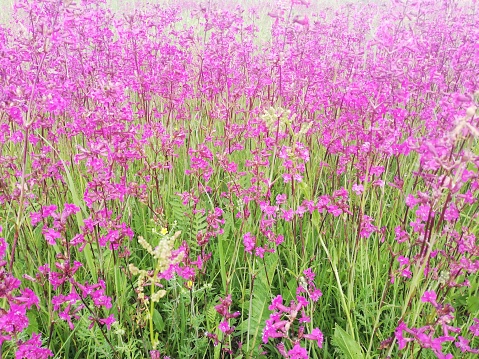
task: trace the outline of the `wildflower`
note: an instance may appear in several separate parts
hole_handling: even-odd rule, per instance
[[[322,348],[323,342],[323,333],[318,329],[320,328],[314,328],[311,333],[312,334],[305,334],[303,337],[307,339],[314,340],[316,341],[319,348]]]
[[[307,359],[309,358],[307,350],[305,348],[301,347],[299,343],[296,343],[292,349],[288,351],[288,357],[291,359]]]
[[[444,219],[448,221],[454,221],[458,219],[459,217],[459,212],[455,204],[454,203],[450,203],[446,210],[444,214]]]
[[[247,252],[251,254],[256,245],[256,238],[249,232],[243,236],[243,243],[245,248],[245,252]]]
[[[225,320],[221,322],[218,327],[220,330],[221,331],[226,334],[231,334],[234,329],[234,327],[231,327],[228,322],[229,321]]]
[[[395,330],[395,337],[398,342],[399,351],[405,348],[408,342],[413,341],[413,338],[406,338],[403,336],[403,332],[408,329],[405,323],[403,322],[401,322]]]
[[[7,244],[4,238],[0,238],[0,259],[2,259],[5,255],[7,248]],[[2,229],[0,225],[0,233]]]
[[[360,233],[361,238],[369,238],[373,232],[377,231],[377,227],[372,224],[373,220],[374,219],[366,215],[363,215],[361,224]]]
[[[282,215],[281,217],[286,221],[289,222],[290,220],[291,222],[294,217],[294,210],[292,209],[284,210],[286,209],[281,209]]]
[[[422,301],[431,303],[434,307],[438,307],[439,306],[436,300],[437,298],[436,292],[432,290],[430,291],[426,291],[421,298]]]
[[[273,300],[271,304],[268,308],[269,310],[274,311],[272,310],[277,310],[285,312],[289,312],[289,308],[285,307],[283,304],[283,299],[281,295],[277,295]]]
[[[260,258],[264,258],[264,255],[266,251],[266,249],[262,247],[256,247],[255,250],[255,255]]]
[[[313,301],[313,302],[317,302],[322,295],[322,293],[320,289],[316,288],[310,292],[310,296]]]
[[[461,336],[459,336],[458,339],[459,340],[455,342],[455,346],[461,350],[461,352],[469,352],[471,349],[470,345],[469,347],[469,343],[470,341],[465,338]]]
[[[35,293],[34,293],[32,289],[26,288],[21,291],[22,296],[15,297],[15,301],[18,303],[23,303],[23,305],[25,305],[27,309],[30,309],[34,304],[39,310],[39,300]]]
[[[56,239],[57,239],[61,238],[61,234],[53,229],[52,228],[44,227],[42,231],[42,232],[45,237],[45,239],[49,245],[55,245],[56,243]]]
[[[15,359],[46,359],[54,355],[51,350],[47,348],[41,348],[42,344],[40,335],[34,333],[31,338],[27,341],[20,344],[15,354]]]
[[[354,184],[352,187],[352,191],[356,193],[357,196],[361,195],[361,194],[364,190],[364,188],[362,184]]]
[[[473,318],[473,321],[476,323],[469,327],[470,332],[476,337],[478,337],[479,335],[479,319],[477,318]]]
[[[280,205],[286,202],[287,197],[286,194],[278,194],[276,197],[276,204],[279,205]]]
[[[98,321],[101,325],[105,325],[109,331],[109,328],[110,330],[112,324],[116,322],[116,320],[113,314],[108,317],[109,318],[99,319]]]

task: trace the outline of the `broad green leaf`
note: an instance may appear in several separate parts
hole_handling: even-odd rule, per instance
[[[160,313],[155,308],[153,315],[153,321],[155,328],[155,329],[157,332],[161,332],[164,330],[165,326],[164,320],[163,319]]]
[[[363,359],[364,357],[360,344],[355,341],[349,334],[336,324],[332,342],[334,346],[338,349],[342,358],[349,359]]]
[[[479,312],[479,297],[475,296],[470,296],[467,300],[467,304],[468,310],[472,313],[476,313],[478,310]]]
[[[26,329],[27,334],[31,335],[33,333],[37,333],[39,332],[38,328],[38,324],[35,313],[31,311],[30,310],[27,314],[28,320],[29,322],[27,330]]]

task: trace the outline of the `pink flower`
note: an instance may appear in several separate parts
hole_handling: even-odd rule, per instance
[[[409,237],[408,233],[401,228],[401,226],[397,226],[395,229],[395,235],[396,235],[395,239],[398,243],[402,243],[408,240],[409,238]]]
[[[290,359],[307,359],[309,358],[307,350],[305,348],[301,347],[299,343],[296,343],[292,349],[288,351],[288,355]]]
[[[301,218],[303,217],[304,213],[306,213],[306,209],[305,207],[300,205],[296,210],[295,213],[297,215]]]
[[[450,221],[454,221],[458,219],[459,217],[459,212],[455,204],[454,203],[450,203],[445,212],[444,215],[445,220]]]
[[[419,204],[419,200],[417,200],[413,195],[409,194],[406,198],[405,202],[408,207],[414,207],[418,202]]]
[[[286,194],[278,194],[276,197],[276,203],[277,205],[281,205],[281,204],[285,203],[285,202],[287,198]]]
[[[341,188],[333,192],[333,196],[335,199],[338,198],[348,199],[348,191],[343,187],[341,187]]]
[[[32,226],[36,226],[35,225],[42,221],[43,217],[40,212],[31,212],[30,214],[31,222]]]
[[[430,205],[426,204],[424,205],[420,205],[418,209],[416,211],[416,217],[422,221],[427,221],[429,217],[430,214],[432,218],[434,216],[434,212],[431,211],[431,209]]]
[[[438,304],[436,300],[437,298],[436,292],[432,290],[430,291],[426,291],[421,298],[421,301],[424,302],[428,302],[432,304],[433,306],[438,307]]]
[[[57,210],[57,206],[55,205],[49,205],[47,206],[43,206],[42,209],[42,217],[45,218],[49,217],[54,215],[56,210]]]
[[[108,317],[103,319],[99,319],[98,322],[101,324],[106,326],[109,331],[111,327],[111,326],[116,320],[113,314],[112,314]]]
[[[322,293],[320,289],[317,288],[312,291],[311,290],[310,296],[313,301],[313,302],[317,302],[322,295]]]
[[[319,328],[315,328],[311,333],[312,334],[306,334],[305,333],[304,338],[317,341],[317,344],[319,348],[322,348],[324,338],[322,333]]]
[[[334,205],[330,204],[332,205],[327,205],[327,209],[329,213],[333,215],[334,217],[338,217],[339,216],[343,213],[342,209],[337,206],[338,205]]]
[[[370,170],[370,173],[373,175],[379,176],[384,172],[385,168],[382,166],[372,166]]]
[[[479,335],[479,319],[475,318],[473,318],[473,321],[476,323],[469,327],[470,332],[476,337],[478,337]]]
[[[274,217],[275,216],[277,211],[278,211],[278,207],[276,206],[272,206],[265,202],[261,202],[260,204],[260,208],[263,213],[270,216]]]
[[[409,263],[409,259],[401,255],[397,257],[397,259],[401,266],[408,265]]]
[[[286,354],[285,346],[283,342],[280,342],[276,347],[282,356],[287,358],[288,356],[287,352]]]
[[[282,217],[284,220],[289,222],[290,221],[294,218],[294,210],[292,209],[287,210],[283,209],[281,209],[282,215]]]
[[[283,235],[279,235],[274,239],[274,243],[278,246],[281,245],[284,241],[284,237]]]
[[[32,334],[32,338],[25,342],[20,344],[15,354],[15,359],[46,359],[54,355],[51,350],[47,348],[41,348],[42,344],[40,334]]]
[[[236,173],[237,171],[238,166],[237,165],[235,162],[230,162],[225,166],[225,170],[228,172],[232,173]]]
[[[405,323],[403,322],[401,322],[395,330],[395,337],[398,342],[399,351],[405,348],[408,342],[412,341],[414,339],[412,338],[405,338],[403,335],[403,331],[408,330],[408,329]]]
[[[268,343],[269,338],[280,338],[284,336],[284,335],[285,334],[280,331],[278,333],[277,323],[281,316],[279,313],[275,313],[271,314],[270,319],[266,320],[266,324],[263,330],[263,334],[262,337],[263,343]]]
[[[362,220],[360,231],[360,237],[363,238],[368,238],[372,235],[371,234],[377,231],[377,227],[372,224],[373,220],[374,219],[369,216],[365,215],[363,215]]]
[[[28,319],[26,315],[26,307],[22,305],[18,305],[11,303],[9,311],[4,314],[0,317],[0,328],[2,328],[2,331],[10,332],[22,332],[28,325]]]
[[[15,301],[19,303],[23,303],[26,307],[28,309],[30,309],[34,304],[39,310],[39,300],[35,293],[31,289],[27,288],[26,288],[21,291],[22,295],[19,297],[15,297]]]
[[[305,315],[304,309],[302,312],[302,316],[299,318],[299,322],[302,323],[307,323],[311,322],[311,318],[309,316]]]
[[[309,303],[308,301],[305,297],[298,295],[296,297],[298,304],[298,306],[302,307],[306,307]]]
[[[361,194],[364,190],[364,188],[362,184],[354,184],[352,187],[352,191],[356,193],[358,196],[361,195]]]
[[[65,218],[72,214],[74,214],[80,211],[80,208],[74,204],[72,204],[66,203],[64,206],[64,211],[63,209],[62,217]]]
[[[52,228],[44,227],[42,231],[42,232],[45,237],[45,239],[49,245],[55,245],[56,243],[56,239],[57,239],[61,238],[61,234],[53,229]]]
[[[230,306],[231,308],[232,302],[231,296],[229,293],[224,299],[220,298],[220,304],[219,304],[214,307],[217,312],[224,318],[226,319],[235,318],[239,316],[241,312],[235,312],[233,313],[229,311]]]
[[[455,342],[455,346],[460,349],[463,353],[465,352],[469,352],[471,349],[470,345],[469,347],[469,343],[470,341],[465,338],[461,336],[459,336],[458,339],[459,340]]]
[[[272,311],[275,310],[283,312],[289,312],[290,310],[291,309],[283,305],[283,299],[281,295],[277,295],[273,300],[271,304],[268,308],[268,309]]]
[[[412,273],[409,268],[410,268],[409,266],[403,269],[401,269],[401,275],[406,278],[410,278],[412,277]]]
[[[255,250],[255,255],[260,258],[264,258],[264,255],[266,251],[266,249],[262,247],[256,247]]]
[[[0,259],[2,259],[5,255],[7,248],[7,244],[4,238],[0,238]],[[0,228],[1,230],[1,226]]]
[[[314,281],[315,277],[315,273],[313,272],[311,268],[307,268],[307,269],[303,271],[303,273],[308,281],[309,282],[310,282]]]
[[[256,238],[249,232],[247,232],[243,237],[243,243],[245,248],[245,252],[247,252],[251,254],[254,249],[256,245]]]
[[[218,327],[223,333],[228,334],[232,331],[232,326],[231,328],[227,320],[225,320],[220,323]]]
[[[293,18],[293,23],[298,23],[300,25],[304,26],[308,26],[309,24],[309,20],[307,16],[306,15],[302,18],[298,16],[295,16],[294,20]]]

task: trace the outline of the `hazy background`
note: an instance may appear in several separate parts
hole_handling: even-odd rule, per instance
[[[195,0],[107,0],[107,2],[113,10],[121,10],[127,8],[140,8],[149,3],[155,3],[173,5],[177,5],[185,9],[195,9],[201,4],[213,3],[218,4],[223,8],[229,7],[234,8],[237,4],[247,8],[255,7],[261,13],[267,14],[267,12],[278,8],[279,4],[284,4],[289,5],[291,0]],[[367,4],[374,3],[387,3],[392,0],[310,0],[311,5],[307,9],[302,6],[299,7],[309,12],[314,12],[320,8],[329,7],[334,8],[344,4],[351,3]],[[8,23],[15,0],[0,0],[0,23]],[[475,0],[458,0],[459,5],[473,2]]]
[[[219,5],[223,8],[229,7],[233,8],[237,5],[247,8],[255,7],[258,11],[266,13],[277,8],[279,4],[290,4],[290,0],[204,0],[200,1],[188,0],[106,0],[113,10],[121,10],[127,8],[140,8],[149,3],[156,3],[172,5],[177,5],[185,9],[195,9],[201,4],[214,3]],[[375,3],[384,2],[381,0],[356,0],[352,1],[344,0],[310,0],[311,4],[307,10],[312,12],[317,9],[323,7],[336,7],[342,4],[351,2],[360,3]],[[0,0],[0,23],[8,24],[12,10],[13,5],[15,0]]]

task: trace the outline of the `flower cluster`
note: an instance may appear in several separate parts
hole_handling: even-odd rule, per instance
[[[27,288],[19,291],[20,281],[11,274],[7,269],[7,263],[4,259],[8,248],[5,239],[0,236],[0,299],[4,300],[7,305],[0,310],[0,348],[4,342],[8,342],[16,348],[15,354],[15,358],[20,359],[46,359],[54,355],[51,350],[42,346],[41,334],[33,333],[30,339],[26,340],[19,339],[19,336],[27,329],[29,322],[27,311],[35,306],[39,309],[39,300],[37,296],[31,289]],[[0,225],[0,234],[3,228]]]
[[[405,349],[409,342],[415,342],[419,344],[421,348],[429,349],[440,359],[450,359],[454,356],[449,353],[447,354],[443,353],[442,344],[454,341],[454,345],[463,353],[479,354],[479,349],[474,349],[469,346],[470,340],[463,336],[459,335],[463,329],[451,325],[454,319],[454,308],[449,304],[440,304],[435,291],[431,290],[424,293],[421,299],[422,302],[431,304],[434,308],[435,312],[434,321],[427,325],[419,328],[408,328],[405,322],[400,322],[395,331],[395,338],[398,342],[399,350]],[[470,326],[468,331],[465,335],[479,336],[479,319],[475,318],[473,320],[474,324]]]
[[[316,341],[318,347],[322,349],[323,341],[323,334],[318,328],[314,328],[309,334],[305,332],[304,324],[310,322],[311,318],[307,315],[306,310],[309,304],[308,300],[304,296],[297,295],[295,300],[291,301],[289,306],[284,306],[282,296],[278,295],[273,300],[268,309],[273,312],[268,319],[264,328],[262,338],[265,345],[270,338],[281,338],[281,342],[276,347],[284,358],[305,359],[309,358],[307,350],[300,345],[301,339],[306,339]],[[284,341],[285,340],[290,343],[293,348],[286,352]]]

